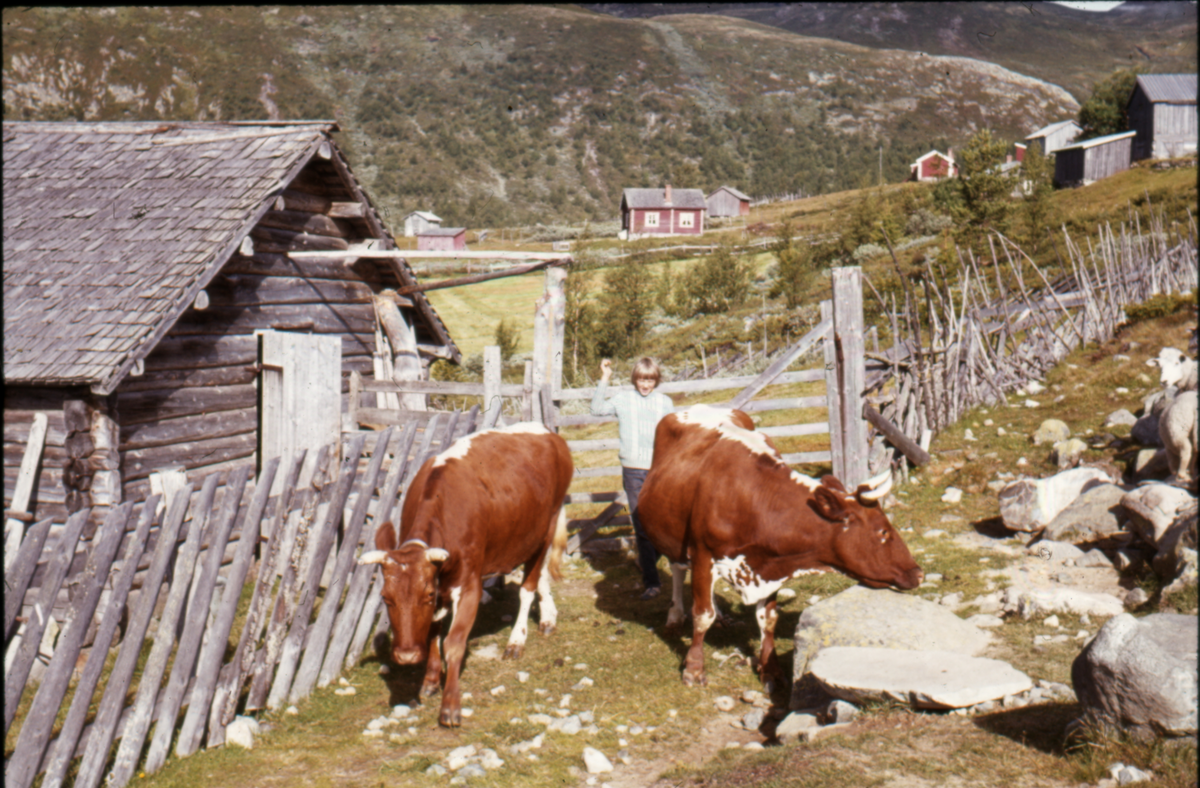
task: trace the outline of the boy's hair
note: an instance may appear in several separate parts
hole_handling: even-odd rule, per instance
[[[661,382],[661,371],[658,365],[652,358],[646,357],[642,357],[634,366],[631,375],[631,381],[635,383],[639,380],[643,379],[652,380],[656,386]]]

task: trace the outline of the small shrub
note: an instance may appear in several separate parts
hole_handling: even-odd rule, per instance
[[[497,326],[495,333],[495,344],[499,346],[502,362],[507,363],[515,353],[519,344],[520,332],[515,322],[510,322],[508,318],[503,318]]]
[[[953,226],[953,220],[950,216],[933,211],[926,208],[920,208],[909,216],[906,225],[906,233],[911,236],[919,236],[934,235]]]
[[[1184,294],[1159,294],[1139,304],[1127,305],[1124,310],[1129,324],[1141,322],[1170,315],[1197,303],[1197,290],[1190,293]]]

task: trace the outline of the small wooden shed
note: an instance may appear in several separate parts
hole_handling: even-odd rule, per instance
[[[706,197],[707,213],[709,217],[733,217],[749,215],[751,198],[747,195],[729,186],[722,186]]]
[[[404,260],[345,258],[344,251],[362,247],[395,248],[393,238],[330,135],[338,129],[333,122],[214,122],[32,123],[3,123],[5,508],[9,508],[34,413],[48,414],[49,430],[29,509],[39,519],[146,496],[152,471],[181,467],[192,480],[257,456],[268,397],[280,369],[263,365],[259,333],[332,347],[334,407],[353,370],[372,377],[380,354],[392,351],[378,340],[376,300],[385,289],[417,284]],[[461,358],[444,325],[422,294],[394,298],[422,358]],[[325,250],[342,253],[337,258],[292,260],[288,251]]]
[[[1130,128],[1137,132],[1132,149],[1133,160],[1152,158],[1172,158],[1196,153],[1198,137],[1197,74],[1180,74],[1139,75],[1129,101],[1127,111]]]
[[[1072,119],[1068,119],[1050,124],[1032,133],[1025,138],[1028,144],[1039,146],[1043,155],[1047,155],[1055,153],[1060,149],[1071,144],[1082,130],[1078,123]]]
[[[1062,187],[1073,187],[1088,184],[1130,168],[1132,144],[1136,131],[1129,131],[1091,139],[1058,150],[1055,155],[1055,184]]]
[[[418,244],[418,251],[466,251],[465,228],[443,228],[437,227],[424,230],[417,234]]]
[[[413,211],[404,218],[404,235],[407,237],[413,237],[418,235],[424,231],[433,228],[440,228],[442,219],[431,212],[423,211]]]

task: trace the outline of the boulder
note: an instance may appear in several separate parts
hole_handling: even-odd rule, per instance
[[[800,703],[796,693],[807,670],[809,660],[822,648],[833,646],[858,646],[910,650],[932,649],[970,656],[980,653],[989,645],[991,637],[988,633],[958,617],[948,608],[916,596],[901,594],[885,589],[871,589],[859,584],[807,608],[798,621],[794,638],[793,702]]]
[[[1034,445],[1054,444],[1069,439],[1071,435],[1070,429],[1066,423],[1056,419],[1048,419],[1043,422],[1031,437]]]
[[[1171,736],[1194,735],[1197,731],[1197,618],[1193,616],[1159,613],[1139,619],[1127,614],[1118,615],[1106,623],[1072,664],[1072,682],[1087,719],[1102,726],[1122,729],[1139,736],[1167,735]]]
[[[1034,686],[1028,676],[1003,661],[965,656],[960,653],[943,651],[914,651],[879,648],[851,647],[822,648],[809,665],[811,673],[827,692],[838,698],[859,704],[871,701],[894,700],[912,704],[915,708],[936,709],[964,708],[986,701],[1026,692]]]
[[[1121,409],[1110,414],[1106,419],[1103,425],[1106,429],[1116,426],[1133,426],[1137,421],[1137,417],[1126,409]]]
[[[1128,467],[1127,474],[1131,481],[1138,482],[1164,479],[1170,472],[1166,449],[1145,448],[1138,451]]]
[[[1044,528],[1088,487],[1110,482],[1108,475],[1102,470],[1089,467],[1082,467],[1066,471],[1044,479],[1022,479],[1011,482],[999,492],[999,502],[1001,518],[1007,528],[1014,531],[1037,532]]]
[[[1043,560],[1054,563],[1060,563],[1069,559],[1076,559],[1084,557],[1084,551],[1069,542],[1053,541],[1044,538],[1032,544],[1027,549],[1028,554],[1037,556]]]
[[[1083,441],[1077,438],[1072,438],[1056,443],[1052,446],[1051,459],[1061,471],[1076,467],[1081,460],[1088,447]]]
[[[817,718],[814,714],[794,712],[787,715],[776,727],[775,735],[781,743],[787,743],[798,740],[801,736],[802,732],[810,728],[820,726]]]
[[[1130,528],[1146,543],[1157,548],[1161,539],[1166,532],[1185,510],[1196,507],[1196,498],[1183,489],[1163,483],[1153,483],[1139,486],[1125,494],[1119,502],[1129,518]]]
[[[1196,581],[1197,513],[1195,498],[1190,508],[1182,513],[1168,529],[1158,543],[1158,551],[1151,562],[1154,569],[1160,577],[1171,580],[1182,579],[1186,585],[1189,580],[1193,585]]]
[[[597,774],[611,772],[613,771],[613,766],[610,760],[601,752],[591,747],[584,747],[583,756],[587,773],[592,774]]]
[[[1085,490],[1072,502],[1054,517],[1043,532],[1043,538],[1056,541],[1069,541],[1076,544],[1110,537],[1121,531],[1125,513],[1120,504],[1126,492],[1121,486],[1114,484],[1098,484]]]

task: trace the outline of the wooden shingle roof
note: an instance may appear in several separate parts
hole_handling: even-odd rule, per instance
[[[1137,77],[1136,85],[1140,87],[1150,102],[1181,103],[1179,104],[1197,103],[1197,74],[1144,74]]]
[[[327,144],[336,125],[330,122],[261,124],[132,122],[126,123],[3,123],[4,331],[4,375],[6,382],[56,386],[86,386],[105,394],[156,344],[235,251],[284,186]],[[452,347],[444,327],[422,296],[418,309]]]
[[[672,199],[670,204],[666,203],[665,189],[659,188],[628,188],[623,190],[623,201],[626,207],[633,209],[678,208],[695,209],[706,209],[705,197],[701,189],[688,189],[678,188],[672,189]]]

